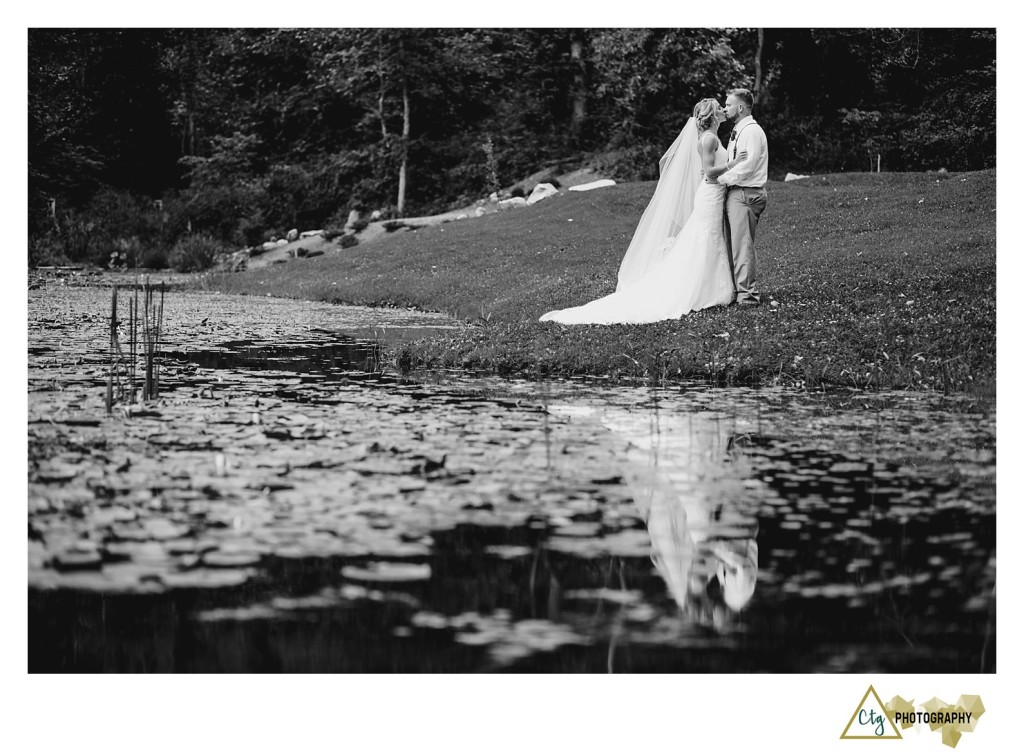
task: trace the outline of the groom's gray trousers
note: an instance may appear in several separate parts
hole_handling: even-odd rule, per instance
[[[763,187],[757,188],[733,186],[729,188],[725,204],[726,223],[726,234],[729,244],[737,303],[747,300],[760,301],[760,296],[757,287],[757,266],[754,242],[758,221],[766,206],[766,193]]]

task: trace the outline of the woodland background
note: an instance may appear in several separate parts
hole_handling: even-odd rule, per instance
[[[466,204],[509,187],[544,168],[592,167],[623,182],[655,179],[659,159],[699,100],[744,85],[756,94],[755,115],[770,137],[772,179],[795,173],[985,169],[995,167],[996,35],[991,29],[324,29],[29,29],[29,264],[88,263],[199,268],[219,250],[255,245],[289,230],[343,226],[351,210],[382,210],[384,218],[423,215]]]

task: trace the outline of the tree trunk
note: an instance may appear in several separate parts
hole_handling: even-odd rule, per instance
[[[399,173],[399,180],[397,204],[397,217],[404,217],[407,179],[408,148],[410,132],[410,105],[407,82],[403,80],[402,88],[403,100],[403,127],[401,145],[401,161]]]
[[[758,43],[757,50],[754,62],[755,73],[754,90],[753,94],[756,103],[759,99],[762,83],[762,61],[764,45],[764,28],[758,28]]]
[[[379,83],[378,106],[378,113],[382,135],[382,137],[386,142],[388,135],[384,108],[385,104],[385,72],[384,67],[382,30],[378,30],[377,34],[378,50],[378,73]]]
[[[583,57],[584,39],[582,31],[578,29],[573,31],[570,43],[570,52],[574,73],[572,93],[572,105],[570,127],[570,134],[574,140],[578,140],[581,134],[586,117],[586,103],[587,99],[586,84],[586,65]]]

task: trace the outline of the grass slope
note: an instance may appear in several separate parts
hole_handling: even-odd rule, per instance
[[[402,368],[459,366],[522,375],[554,374],[666,379],[705,378],[719,384],[788,383],[858,387],[930,387],[954,391],[993,392],[995,372],[996,176],[994,170],[959,174],[842,174],[769,185],[768,207],[760,222],[757,243],[760,281],[765,305],[756,309],[717,308],[659,324],[567,327],[536,321],[547,310],[579,304],[614,291],[618,265],[655,183],[624,184],[587,193],[564,193],[528,208],[407,232],[340,253],[220,278],[215,285],[222,290],[358,304],[408,306],[451,313],[476,324],[461,333],[414,343],[393,356]]]

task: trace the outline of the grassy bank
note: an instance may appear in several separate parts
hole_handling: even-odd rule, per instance
[[[569,327],[536,321],[544,311],[583,303],[613,291],[619,262],[655,184],[626,184],[587,193],[564,193],[529,208],[407,232],[338,253],[220,278],[213,283],[219,290],[369,305],[395,305],[449,312],[474,324],[461,333],[406,345],[393,357],[400,368],[463,367],[522,375],[592,375],[665,379],[704,378],[720,384],[797,383],[812,388],[827,385],[874,388],[928,388],[973,392],[994,390],[995,362],[996,199],[995,170],[960,174],[843,174],[769,185],[769,203],[758,230],[759,273],[765,305],[756,309],[717,308],[659,324]]]

